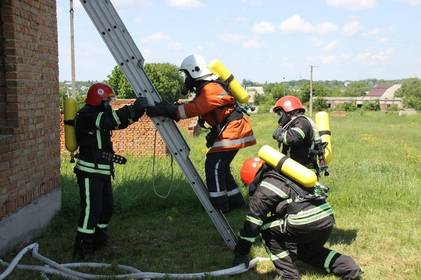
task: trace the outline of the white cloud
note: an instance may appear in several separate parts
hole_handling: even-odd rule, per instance
[[[249,49],[253,48],[253,49],[262,47],[262,45],[260,41],[258,39],[252,38],[253,39],[248,39],[244,41],[243,40],[242,46],[245,48]]]
[[[265,21],[261,21],[256,23],[253,25],[253,32],[258,33],[271,33],[275,31],[275,27],[274,26],[271,22]]]
[[[375,27],[377,28],[373,28],[363,33],[363,37],[364,36],[368,38],[376,40],[377,42],[384,43],[389,40],[388,36],[392,30],[390,27],[382,28]]]
[[[170,0],[168,1],[170,5],[171,6],[179,8],[199,8],[204,6],[204,4],[199,0]]]
[[[148,36],[141,41],[144,43],[144,44],[156,42],[163,41],[168,39],[168,35],[164,32],[157,32]]]
[[[362,29],[361,23],[356,19],[352,19],[351,21],[344,24],[342,28],[342,32],[346,35],[348,36],[352,36],[361,31]]]
[[[280,28],[282,31],[290,33],[303,33],[314,34],[325,35],[333,32],[337,30],[337,26],[333,23],[329,22],[322,22],[317,24],[313,24],[302,19],[300,15],[296,14],[281,23]]]
[[[337,56],[335,55],[329,55],[321,57],[322,63],[325,64],[330,64],[334,63],[337,58]]]
[[[236,33],[222,33],[219,35],[219,39],[225,42],[236,43],[240,42],[245,38],[241,35]]]
[[[356,59],[369,64],[381,64],[386,63],[395,52],[395,48],[391,48],[381,51],[373,52],[367,51],[358,53],[355,57]]]
[[[364,10],[372,8],[376,5],[377,0],[325,0],[328,5],[343,9],[356,11],[357,10]]]
[[[328,51],[332,51],[335,50],[338,46],[337,42],[336,41],[332,41],[328,43],[324,46],[324,50],[330,52]]]
[[[405,0],[406,3],[412,6],[414,6],[421,5],[421,0]]]
[[[172,51],[180,51],[184,49],[184,44],[180,42],[176,41],[170,41],[168,45],[168,49]]]

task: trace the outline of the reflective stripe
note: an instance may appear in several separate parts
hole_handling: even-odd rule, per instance
[[[209,192],[209,196],[212,197],[219,197],[224,196],[226,195],[226,191],[221,191],[223,192]]]
[[[301,128],[297,127],[292,127],[291,130],[293,130],[300,134],[300,135],[303,139],[305,138],[305,134]]]
[[[281,220],[275,220],[275,221],[268,223],[264,224],[261,228],[262,230],[266,230],[270,228],[276,227],[281,225],[283,221]]]
[[[112,110],[112,114],[117,124],[117,128],[121,123],[121,122],[115,110]]]
[[[294,220],[289,219],[289,216],[288,219],[287,219],[290,224],[295,225],[302,225],[307,224],[320,220],[333,214],[333,210],[331,209],[329,209],[318,214],[307,218],[306,219]]]
[[[273,252],[269,252],[270,259],[273,261],[281,259],[286,257],[289,256],[289,252],[287,251],[283,251],[283,252],[276,254],[271,253]]]
[[[85,204],[86,202],[85,211],[85,215],[82,229],[85,230],[89,230],[88,227],[87,229],[90,212],[90,189],[89,191],[90,186],[89,182],[89,178],[85,178],[84,184],[85,190]]]
[[[95,233],[95,229],[91,230],[87,229],[84,229],[79,227],[78,226],[77,231],[88,234],[93,234]]]
[[[265,181],[264,181],[259,185],[266,188],[270,190],[282,198],[286,198],[285,199],[289,197],[286,193],[281,190],[274,185],[269,183]]]
[[[332,250],[331,250],[327,257],[326,258],[324,263],[324,267],[329,274],[330,272],[330,263],[335,255],[338,253],[336,252]]]
[[[88,173],[93,173],[107,175],[111,175],[111,171],[107,170],[103,170],[97,169],[86,167],[80,165],[76,165],[75,168]]]
[[[108,227],[108,224],[97,224],[97,227],[103,229]]]
[[[216,164],[214,173],[215,177],[215,181],[217,192],[218,192],[222,191],[220,189],[218,177],[218,168],[221,161],[220,159]],[[225,193],[226,195],[226,190]]]
[[[289,217],[293,219],[300,219],[305,218],[318,213],[324,210],[332,209],[329,203],[327,202],[323,204],[315,207],[309,210],[303,211],[301,211],[295,214],[290,214]]]
[[[247,237],[239,236],[239,238],[250,242],[253,243],[255,242],[256,238],[257,237]]]
[[[98,130],[100,129],[96,130],[96,135],[98,147],[98,149],[100,149],[101,151],[102,147],[102,142],[100,130]]]
[[[233,196],[241,192],[240,191],[236,186],[236,188],[232,190],[227,192],[227,196]]]
[[[283,142],[285,145],[289,144],[287,142],[287,137],[286,139],[287,133],[287,131],[285,131],[282,136],[283,140]]]
[[[255,218],[251,216],[247,215],[246,218],[246,220],[250,222],[259,226],[260,226],[264,223],[263,222],[261,219]]]
[[[96,165],[93,163],[78,159],[77,160],[77,164],[79,164],[83,166],[90,167],[94,167],[94,168],[96,167],[100,169],[110,170],[111,168],[111,166],[106,164],[98,164]]]
[[[289,215],[287,219],[290,224],[295,225],[302,225],[314,222],[322,219],[333,214],[333,210],[328,203],[326,203],[313,209],[295,214]]]
[[[256,140],[253,134],[239,139],[231,140],[226,140],[216,141],[212,147],[212,148],[223,147],[229,147],[247,143],[248,142],[254,141]]]
[[[100,112],[97,116],[95,124],[97,128],[100,128],[100,121],[103,114],[103,112]]]
[[[177,107],[179,116],[180,119],[184,119],[188,117],[187,116],[185,110],[184,105],[180,105]]]

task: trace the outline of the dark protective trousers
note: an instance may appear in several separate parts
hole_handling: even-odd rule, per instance
[[[311,233],[298,232],[288,227],[283,230],[278,226],[261,232],[265,247],[271,259],[275,266],[277,273],[285,280],[292,280],[301,279],[300,273],[294,263],[297,258],[302,261],[313,266],[326,270],[328,273],[332,273],[344,279],[358,279],[358,276],[362,273],[361,270],[352,258],[329,249],[324,246],[332,231],[332,227],[323,230],[309,232]],[[296,247],[296,254],[293,252]]]
[[[80,213],[77,232],[89,235],[94,234],[96,230],[99,231],[99,230],[103,231],[107,229],[110,220],[113,212],[113,195],[111,181],[111,176],[87,173],[77,170],[76,174],[80,192]]]
[[[231,209],[241,207],[245,205],[244,199],[236,182],[235,181],[231,172],[230,165],[238,150],[232,150],[234,151],[229,151],[213,153],[208,153],[206,156],[205,167],[206,181],[211,202],[215,208],[223,212],[227,212]]]

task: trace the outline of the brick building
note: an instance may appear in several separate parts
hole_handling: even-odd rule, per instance
[[[31,236],[45,227],[61,204],[60,175],[59,126],[58,67],[58,56],[56,10],[56,2],[47,0],[30,1],[2,0],[0,4],[0,111],[0,252]]]

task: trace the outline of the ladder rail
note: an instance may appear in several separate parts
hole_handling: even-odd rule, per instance
[[[161,97],[147,76],[143,67],[144,59],[114,7],[109,0],[80,0],[85,9],[119,66],[126,76],[135,91],[136,96],[145,96],[150,104],[161,101]],[[169,150],[174,157],[189,181],[192,187],[194,192],[205,209],[211,220],[225,242],[232,250],[235,246],[237,241],[234,232],[223,214],[219,211],[215,210],[209,199],[206,186],[189,158],[190,148],[173,120],[163,117],[153,117],[152,121],[166,143]]]

